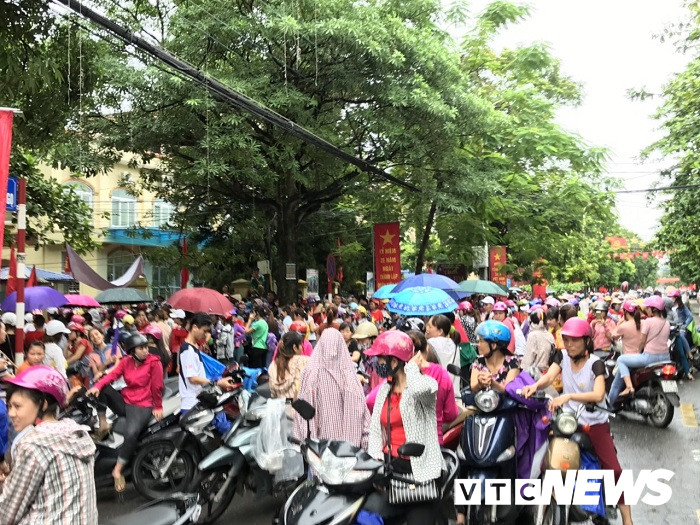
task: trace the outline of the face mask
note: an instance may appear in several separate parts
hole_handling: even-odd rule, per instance
[[[378,376],[384,379],[388,378],[389,374],[390,376],[390,372],[389,365],[386,363],[378,363],[375,369],[376,372]]]

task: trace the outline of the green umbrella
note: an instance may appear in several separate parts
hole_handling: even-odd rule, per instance
[[[152,302],[152,299],[146,294],[138,289],[130,288],[113,288],[100,292],[95,299],[101,304],[124,304],[147,303]]]
[[[507,296],[508,292],[506,288],[494,282],[486,280],[465,280],[458,283],[460,284],[459,291],[488,295],[496,295]]]

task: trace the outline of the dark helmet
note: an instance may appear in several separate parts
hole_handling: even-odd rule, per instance
[[[147,338],[141,334],[135,334],[129,336],[124,343],[124,348],[125,352],[129,354],[133,352],[135,348],[142,346],[147,346],[148,342]]]

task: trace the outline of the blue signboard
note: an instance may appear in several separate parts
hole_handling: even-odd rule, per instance
[[[7,194],[6,205],[6,211],[15,212],[17,211],[17,205],[18,185],[17,178],[13,177],[9,177],[8,180]]]

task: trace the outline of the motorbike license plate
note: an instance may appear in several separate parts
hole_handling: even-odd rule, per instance
[[[678,387],[676,382],[674,381],[661,381],[661,383],[662,389],[664,393],[678,393]]]

